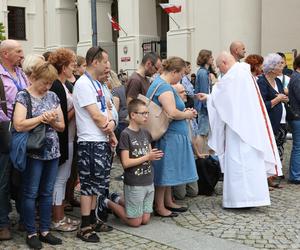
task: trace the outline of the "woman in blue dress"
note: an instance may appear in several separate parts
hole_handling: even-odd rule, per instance
[[[168,129],[164,135],[155,143],[155,147],[163,151],[165,156],[160,160],[153,162],[154,172],[155,196],[155,210],[157,215],[164,217],[173,217],[179,214],[175,212],[183,212],[188,209],[175,204],[172,198],[171,186],[175,186],[196,181],[198,179],[193,152],[188,130],[186,119],[191,119],[197,116],[197,111],[193,109],[186,109],[184,103],[178,95],[176,91],[172,86],[180,81],[185,71],[185,61],[178,57],[171,57],[163,62],[163,73],[154,80],[147,93],[147,97],[150,97],[157,85],[161,84],[153,97],[153,101],[162,107],[167,114],[173,119],[169,125]]]

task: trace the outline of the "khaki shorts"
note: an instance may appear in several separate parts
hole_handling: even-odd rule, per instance
[[[154,186],[153,184],[148,186],[133,186],[125,185],[124,183],[124,193],[125,207],[126,213],[128,218],[136,218],[140,217],[145,213],[152,213],[153,209],[154,191]]]

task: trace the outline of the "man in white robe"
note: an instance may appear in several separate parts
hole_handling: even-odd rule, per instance
[[[249,65],[245,63],[238,63],[228,52],[223,52],[216,60],[217,66],[224,75],[216,85],[210,95],[198,94],[200,100],[207,100],[207,104],[211,131],[208,144],[215,151],[219,158],[221,167],[224,174],[223,191],[223,208],[238,208],[262,206],[270,205],[270,200],[267,177],[274,175],[282,175],[281,169],[281,165],[270,121],[257,85],[251,74]]]

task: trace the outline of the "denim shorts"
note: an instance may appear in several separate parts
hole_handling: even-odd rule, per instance
[[[131,186],[124,184],[124,193],[125,207],[126,213],[128,218],[136,218],[140,217],[145,213],[152,213],[153,209],[154,191],[154,186],[153,184],[146,186]]]
[[[198,134],[202,136],[207,136],[209,132],[209,121],[207,108],[202,107],[198,114]]]
[[[78,169],[80,181],[81,189],[81,195],[91,196],[92,195],[105,195],[108,190],[110,178],[111,160],[112,157],[111,148],[108,142],[78,142]]]

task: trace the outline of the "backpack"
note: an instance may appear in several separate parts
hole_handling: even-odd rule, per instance
[[[204,195],[211,196],[214,192],[215,187],[221,175],[221,170],[220,166],[219,161],[215,159],[211,156],[210,155],[204,158],[198,158],[196,161],[197,172],[199,177],[198,182],[198,194],[200,195]]]

